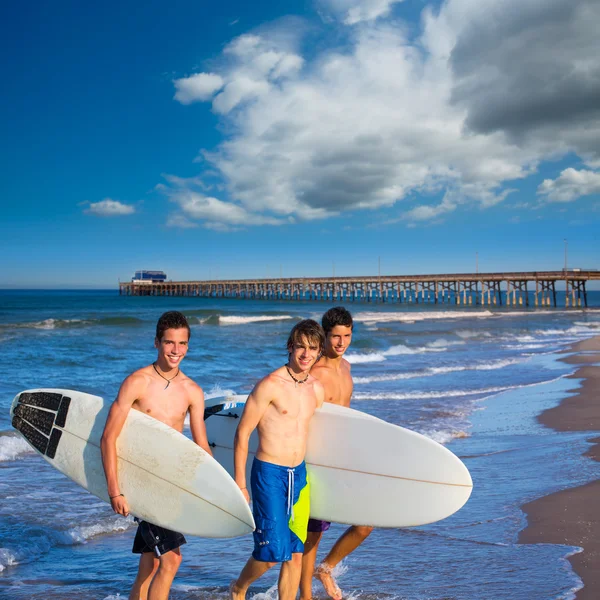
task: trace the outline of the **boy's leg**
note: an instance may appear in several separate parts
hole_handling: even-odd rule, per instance
[[[330,568],[334,568],[342,560],[362,544],[372,531],[374,527],[366,526],[350,526],[336,542],[324,560],[322,564]]]
[[[233,582],[230,588],[230,595],[233,600],[244,600],[249,586],[257,579],[269,570],[273,566],[277,563],[273,562],[269,562],[259,561],[251,557],[250,557],[240,574],[237,580]]]
[[[182,558],[180,549],[176,548],[167,552],[160,556],[158,569],[151,582],[148,595],[148,600],[168,600],[170,589],[174,578],[181,563]]]
[[[302,553],[298,552],[296,553],[292,553],[292,559],[282,563],[278,584],[278,588],[279,600],[295,600],[299,585],[302,567]]]
[[[331,573],[332,569],[347,556],[363,543],[373,530],[373,527],[365,526],[350,526],[336,542],[327,556],[315,571],[315,576],[323,585],[328,596],[337,600],[342,598],[341,591],[334,578]]]
[[[129,596],[129,600],[147,600],[148,596],[148,590],[153,577],[155,574],[159,566],[159,560],[155,557],[153,553],[148,552],[140,555],[140,559],[139,563],[138,572]]]
[[[302,561],[302,566],[300,582],[300,600],[310,600],[312,597],[312,582],[316,560],[318,547],[323,533],[322,531],[309,531],[304,546],[304,551]]]

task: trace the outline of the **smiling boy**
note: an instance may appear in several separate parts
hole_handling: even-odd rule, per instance
[[[210,454],[204,421],[204,396],[201,388],[180,370],[180,364],[187,353],[190,335],[189,325],[184,315],[177,311],[170,311],[163,314],[157,321],[155,343],[157,354],[155,362],[134,372],[124,380],[108,415],[101,442],[102,458],[112,507],[115,513],[127,516],[130,509],[126,498],[120,491],[117,470],[116,442],[130,410],[138,410],[182,432],[186,416],[189,412],[192,437],[197,444]],[[138,527],[132,551],[141,554],[137,576],[130,594],[130,600],[168,600],[170,587],[181,562],[180,546],[187,542],[182,534],[142,521]]]
[[[342,307],[333,307],[322,316],[322,324],[326,337],[323,355],[310,373],[321,382],[325,391],[325,401],[343,406],[349,407],[353,389],[350,363],[342,357],[351,343],[353,330],[353,321],[350,312]],[[318,546],[323,534],[330,526],[330,522],[310,519],[308,525],[308,532],[304,550],[300,588],[300,600],[309,600],[312,596],[312,581],[313,575],[321,582],[328,596],[335,600],[341,600],[342,593],[332,574],[332,569],[342,560],[357,548],[370,534],[373,528],[365,526],[352,526],[338,539],[329,553],[315,571],[315,566]]]
[[[304,460],[309,423],[316,409],[322,405],[324,398],[323,386],[309,373],[323,348],[324,334],[320,324],[308,319],[295,324],[286,343],[289,354],[289,362],[265,377],[257,384],[247,400],[235,436],[234,451],[235,480],[249,502],[248,483],[251,487],[256,529],[254,533],[254,551],[236,581],[232,583],[230,593],[232,600],[244,600],[250,584],[276,564],[281,563],[278,590],[280,600],[295,600],[298,588],[309,513],[309,491]],[[256,428],[258,432],[259,444],[253,463],[250,483],[246,479],[249,437]]]

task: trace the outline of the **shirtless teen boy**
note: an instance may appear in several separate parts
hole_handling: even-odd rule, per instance
[[[311,370],[311,374],[321,382],[325,391],[325,401],[343,406],[349,407],[353,388],[350,363],[342,357],[352,341],[353,321],[350,313],[344,307],[336,307],[327,311],[322,318],[322,324],[326,337],[323,355]],[[329,553],[315,571],[315,565],[318,546],[324,531],[329,530],[330,522],[309,519],[308,532],[304,550],[300,588],[300,600],[309,600],[312,596],[312,582],[313,574],[322,584],[328,596],[336,600],[341,600],[342,593],[332,574],[332,569],[342,560],[357,548],[370,534],[373,528],[364,526],[351,526],[336,542]]]
[[[112,507],[115,512],[124,516],[130,514],[127,499],[120,491],[117,469],[116,442],[130,410],[138,410],[182,432],[185,416],[189,411],[191,432],[194,442],[212,455],[207,440],[204,419],[204,396],[200,387],[180,371],[180,364],[187,352],[190,335],[190,328],[184,315],[175,310],[163,314],[158,321],[156,329],[155,346],[158,352],[156,362],[134,372],[123,381],[117,397],[110,410],[101,441],[102,458]],[[129,600],[168,600],[169,590],[181,562],[180,546],[187,543],[183,535],[142,521],[138,527],[132,552],[141,554],[137,576],[130,594]]]
[[[265,377],[256,386],[248,398],[236,432],[234,450],[235,480],[249,502],[248,482],[251,488],[256,529],[254,533],[254,551],[236,581],[232,582],[230,590],[232,600],[244,600],[250,585],[277,563],[281,563],[278,585],[279,600],[294,600],[298,590],[309,511],[309,491],[304,460],[309,423],[316,409],[322,405],[324,397],[323,387],[309,372],[321,352],[324,341],[324,334],[320,324],[308,319],[297,323],[291,332],[287,344],[289,362]],[[245,480],[249,438],[254,429],[258,429],[259,445],[252,467],[250,483]]]

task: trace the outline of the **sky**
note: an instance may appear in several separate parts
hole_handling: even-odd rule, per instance
[[[600,2],[594,0],[264,0],[260,2],[187,0],[99,3],[34,0],[28,3],[3,3],[0,13],[0,36],[3,88],[0,97],[1,220],[0,225],[0,288],[115,288],[139,269],[164,270],[173,281],[262,277],[388,275],[562,269],[568,267],[600,269]]]

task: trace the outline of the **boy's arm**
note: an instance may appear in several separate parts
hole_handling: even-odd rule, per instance
[[[250,501],[246,478],[246,468],[248,453],[248,445],[250,436],[258,425],[271,401],[271,396],[269,392],[270,386],[266,378],[257,384],[249,396],[245,404],[243,412],[235,434],[234,443],[234,477],[236,482],[242,491],[247,501]]]
[[[314,385],[315,394],[317,401],[317,409],[322,407],[324,403],[325,399],[325,389],[321,382],[317,380]]]
[[[140,376],[129,376],[122,384],[117,397],[113,403],[109,412],[101,440],[101,452],[111,506],[115,512],[124,516],[128,516],[129,508],[126,498],[121,495],[117,474],[117,462],[116,441],[121,432],[129,412],[135,400],[139,397],[143,381]]]
[[[198,385],[192,382],[190,389],[190,403],[189,407],[190,423],[190,428],[194,442],[212,456],[212,452],[208,443],[204,417],[204,412],[205,404],[203,391]]]

